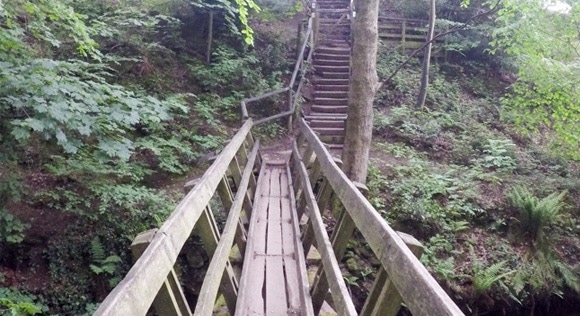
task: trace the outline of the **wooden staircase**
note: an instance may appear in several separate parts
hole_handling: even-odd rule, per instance
[[[332,149],[342,149],[344,144],[350,79],[350,62],[351,48],[350,43],[351,35],[349,14],[350,10],[350,0],[325,0],[317,2],[317,9],[319,16],[319,33],[314,54],[313,65],[314,71],[311,81],[314,85],[314,97],[310,110],[305,116],[306,120],[315,132],[319,134],[320,139]]]

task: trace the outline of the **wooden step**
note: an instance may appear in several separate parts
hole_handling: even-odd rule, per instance
[[[345,136],[327,135],[320,135],[319,138],[322,142],[326,143],[335,144],[344,144]]]
[[[322,78],[329,79],[343,79],[347,80],[350,79],[350,73],[337,73],[325,71],[325,72],[320,73],[322,77]]]
[[[342,86],[346,85],[348,86],[350,82],[349,78],[345,79],[340,79],[324,78],[320,78],[314,81],[316,85],[329,86],[335,86],[339,85]]]
[[[317,84],[315,87],[316,91],[329,91],[344,92],[348,92],[349,90],[349,85],[329,85]]]
[[[312,105],[312,112],[331,113],[336,114],[346,114],[348,109],[348,105],[337,106],[339,105]]]
[[[342,121],[346,120],[347,116],[346,114],[336,113],[318,113],[314,112],[307,115],[306,114],[305,119],[309,121],[313,121],[317,120],[324,121]]]
[[[344,136],[345,132],[345,129],[343,128],[327,127],[313,127],[313,130],[319,134],[321,135],[338,136]]]
[[[327,47],[341,47],[350,48],[350,43],[349,41],[339,40],[319,40],[319,45]]]
[[[343,48],[327,47],[321,46],[323,47],[318,47],[316,48],[316,52],[320,54],[340,55],[346,55],[350,57],[351,52],[350,48]]]
[[[322,35],[318,38],[322,40],[327,39],[344,40],[350,41],[350,36],[346,36],[338,34],[332,35],[334,34],[325,34],[327,35]]]
[[[349,67],[350,65],[350,61],[348,60],[340,60],[322,59],[315,59],[314,62],[314,67],[321,66],[338,66]]]
[[[317,97],[315,98],[314,99],[314,105],[322,105],[341,106],[345,106],[349,103],[347,98],[323,98]]]
[[[346,61],[350,61],[350,53],[348,54],[339,54],[325,53],[321,52],[317,49],[314,53],[314,58],[315,60],[319,59],[326,60],[335,60]]]
[[[315,65],[314,67],[316,71],[316,72],[331,73],[350,73],[350,66],[333,66],[319,65]]]
[[[341,150],[344,148],[344,144],[342,143],[340,144],[325,144],[325,145],[328,149]]]
[[[344,91],[332,91],[326,90],[318,91],[318,90],[314,92],[315,98],[328,98],[341,99],[348,98],[348,90]]]
[[[321,120],[315,119],[317,120],[312,120],[308,122],[312,128],[340,128],[344,129],[346,124],[344,120]]]

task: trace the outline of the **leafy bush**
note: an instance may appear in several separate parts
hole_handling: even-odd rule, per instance
[[[38,299],[36,296],[21,292],[12,289],[0,287],[0,312],[3,315],[24,316],[40,314],[49,310],[45,305],[38,303]]]
[[[506,196],[509,202],[518,212],[518,218],[522,229],[525,233],[529,234],[532,239],[536,241],[545,237],[545,230],[557,222],[560,217],[560,212],[564,205],[563,200],[567,192],[553,193],[542,199],[540,199],[527,189],[520,186],[515,188]]]
[[[497,140],[493,139],[489,139],[487,144],[485,144],[483,149],[485,156],[477,161],[480,165],[484,167],[503,171],[510,172],[514,170],[516,166],[515,153],[514,154],[515,144],[511,140],[505,139],[501,139]]]

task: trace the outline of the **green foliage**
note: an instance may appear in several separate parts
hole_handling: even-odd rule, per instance
[[[220,10],[224,12],[231,31],[242,36],[247,45],[253,45],[254,41],[254,32],[249,23],[249,19],[251,11],[260,12],[260,7],[252,0],[235,0],[219,1],[216,3],[208,3],[207,1],[199,0],[187,0],[192,6],[202,8],[213,10]],[[236,20],[241,24],[241,31],[238,27]]]
[[[537,297],[545,297],[554,294],[562,297],[565,286],[580,294],[580,271],[578,267],[572,268],[565,264],[552,253],[547,253],[539,251],[529,257],[525,258],[515,274],[509,281],[510,286],[518,296],[522,298]]]
[[[28,226],[24,224],[7,211],[4,207],[0,207],[0,243],[5,242],[16,244],[22,242],[24,237],[24,232],[27,227]]]
[[[109,283],[111,287],[115,286],[119,281],[118,274],[118,270],[121,259],[119,256],[114,255],[106,256],[105,251],[101,242],[97,236],[91,242],[91,252],[92,262],[90,266],[91,271],[97,275],[104,274],[108,276],[117,276],[110,279]]]
[[[37,315],[48,311],[47,307],[36,302],[37,298],[36,296],[20,292],[7,288],[0,287],[0,314],[4,315],[19,316]]]
[[[499,12],[495,22],[500,26],[494,30],[492,45],[497,49],[503,50],[515,59],[518,69],[518,80],[512,87],[512,91],[504,100],[506,116],[511,117],[520,127],[535,132],[548,125],[555,133],[554,144],[575,160],[579,159],[577,145],[580,140],[578,129],[580,113],[580,90],[578,80],[580,78],[578,28],[577,22],[580,15],[578,6],[571,7],[567,13],[557,12],[547,9],[547,3],[539,0],[502,1],[502,8]]]
[[[489,139],[487,144],[483,145],[483,151],[485,155],[481,158],[477,160],[477,163],[484,167],[503,171],[510,172],[514,170],[516,166],[515,153],[514,154],[515,145],[510,139],[501,139],[497,140],[493,139]]]
[[[24,232],[27,226],[11,214],[8,211],[5,206],[10,201],[19,201],[21,196],[21,191],[20,179],[13,173],[14,166],[4,161],[4,166],[0,168],[0,245],[4,242],[15,244],[22,242],[24,236]]]
[[[564,205],[563,200],[567,192],[553,193],[541,199],[537,197],[526,188],[520,186],[515,188],[508,194],[507,198],[511,205],[518,211],[519,215],[518,219],[522,229],[525,233],[529,234],[532,239],[537,241],[546,237],[545,231],[558,221],[560,217],[562,209]]]
[[[261,71],[261,66],[262,62],[254,55],[250,53],[240,54],[230,48],[219,46],[213,52],[213,62],[209,67],[203,64],[199,64],[191,68],[192,73],[204,89],[211,91],[220,91],[226,89],[230,90],[245,91],[248,95],[255,94],[271,89],[278,81],[279,73],[271,73],[269,78],[263,78]]]
[[[52,139],[68,153],[75,153],[91,139],[96,138],[96,146],[100,152],[111,157],[129,158],[134,148],[133,142],[128,137],[128,131],[137,124],[148,125],[169,119],[171,110],[178,108],[184,110],[178,99],[173,99],[163,102],[151,97],[142,97],[121,87],[106,83],[102,67],[80,62],[60,62],[52,60],[43,59],[21,66],[5,63],[0,69],[0,79],[3,83],[0,93],[0,112],[12,118],[10,135],[19,143],[26,143],[34,133],[45,139]]]
[[[484,294],[489,291],[492,286],[502,279],[516,272],[515,270],[504,272],[509,261],[504,261],[498,262],[487,267],[484,267],[482,263],[478,261],[474,263],[472,268],[473,272],[472,282],[475,294],[477,296]]]

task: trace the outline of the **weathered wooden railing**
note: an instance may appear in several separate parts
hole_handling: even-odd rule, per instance
[[[133,242],[132,249],[136,262],[125,277],[107,297],[94,315],[146,315],[152,304],[158,315],[192,315],[187,299],[182,289],[175,269],[178,256],[187,252],[186,243],[194,233],[199,236],[211,261],[201,289],[194,312],[195,315],[211,315],[213,310],[218,292],[224,295],[228,309],[234,313],[238,287],[238,280],[229,261],[229,256],[235,241],[240,254],[244,254],[246,235],[244,225],[251,212],[256,183],[253,170],[261,163],[258,154],[259,142],[254,140],[251,133],[253,122],[249,118],[201,178],[187,184],[191,189],[160,228],[142,233]],[[220,199],[228,217],[222,232],[218,228],[209,202],[214,196]],[[191,280],[191,276],[184,275],[184,280]]]
[[[293,121],[293,117],[296,113],[296,109],[301,97],[301,93],[304,82],[306,78],[306,67],[311,63],[315,42],[315,36],[313,30],[314,14],[311,14],[308,20],[306,31],[303,42],[297,49],[297,58],[291,78],[287,86],[283,88],[254,97],[242,100],[240,105],[242,122],[249,118],[248,105],[251,103],[285,93],[287,94],[287,110],[275,115],[269,117],[256,120],[255,125],[257,125],[277,119],[288,117],[288,129],[292,131]],[[298,41],[300,41],[302,30],[299,28],[298,37]],[[310,50],[305,58],[305,53],[308,46]]]
[[[311,290],[315,314],[319,311],[330,289],[335,309],[341,315],[357,315],[347,291],[337,262],[341,260],[346,250],[347,244],[357,229],[382,264],[376,280],[362,311],[361,315],[396,315],[403,301],[414,315],[464,315],[416,257],[421,254],[422,246],[411,236],[395,232],[371,205],[361,192],[365,185],[356,185],[347,178],[323,144],[302,118],[299,122],[301,133],[292,151],[292,163],[299,215],[303,212],[310,218],[303,234],[304,251],[308,251],[313,243],[321,254],[322,262]],[[336,221],[331,238],[326,235],[321,215],[331,204]],[[316,183],[318,194],[316,199],[312,190]]]
[[[408,52],[419,48],[425,43],[428,29],[428,21],[423,20],[399,18],[381,17],[379,19],[379,36],[386,45],[396,47],[400,47],[403,52]],[[443,54],[442,49],[435,47],[432,54],[439,55]],[[443,44],[445,40],[441,39],[436,41],[435,44]]]

